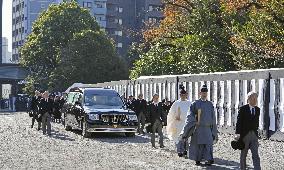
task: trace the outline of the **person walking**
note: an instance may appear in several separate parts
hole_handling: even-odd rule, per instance
[[[160,102],[159,101],[159,96],[158,94],[154,94],[153,97],[153,99],[151,103],[149,103],[149,115],[152,128],[151,141],[152,147],[155,148],[155,133],[157,132],[159,136],[159,140],[160,148],[164,148],[165,147],[163,141],[163,134],[162,130],[163,126],[165,123],[165,118],[162,107],[162,103]]]
[[[146,113],[147,107],[147,103],[145,99],[143,99],[143,94],[139,94],[138,97],[138,99],[133,102],[134,108],[134,110],[137,116],[138,120],[138,133],[141,134],[145,134],[144,130],[146,119],[145,115]]]
[[[49,97],[49,92],[47,91],[46,90],[43,94],[43,98],[41,100],[39,105],[40,111],[41,117],[42,115],[42,130],[44,135],[45,135],[47,131],[47,133],[50,137],[51,133],[51,115],[53,108],[53,102]]]
[[[167,129],[166,127],[167,135],[171,141],[172,139],[175,143],[175,145],[177,145],[179,141],[179,136],[184,126],[186,117],[190,107],[191,102],[187,99],[188,97],[188,93],[185,91],[183,86],[182,85],[180,92],[180,99],[174,102],[168,114],[167,119]],[[177,154],[179,154],[179,155],[184,153],[182,152]]]
[[[255,170],[260,170],[261,168],[260,163],[260,159],[258,151],[259,144],[258,143],[258,133],[259,123],[260,109],[257,105],[257,100],[258,96],[257,93],[253,92],[249,92],[247,102],[248,100],[248,104],[244,105],[245,106],[240,107],[239,112],[237,117],[236,132],[237,135],[236,138],[243,141],[245,145],[244,149],[241,150],[240,161],[241,169],[244,170],[246,169],[246,159],[249,148],[251,150],[253,163],[254,167]]]
[[[189,113],[186,119],[185,125],[181,133],[181,139],[184,140],[188,139],[189,136],[191,136],[191,139],[188,151],[188,158],[195,161],[197,166],[201,165],[201,160],[206,160],[205,165],[211,166],[214,162],[213,155],[213,141],[218,141],[217,131],[216,118],[214,112],[214,108],[212,102],[207,100],[207,95],[208,90],[206,85],[202,85],[200,93],[200,99],[195,101],[191,104]]]
[[[40,130],[41,122],[42,121],[38,120],[39,110],[39,103],[41,99],[41,94],[40,92],[36,90],[35,93],[36,94],[32,97],[31,102],[32,119],[32,121],[31,127],[32,129],[36,120],[38,121],[38,130]]]

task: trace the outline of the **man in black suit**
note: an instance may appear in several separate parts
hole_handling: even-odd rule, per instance
[[[49,97],[49,93],[50,92],[46,91],[43,93],[43,97],[40,102],[39,107],[40,110],[39,111],[41,115],[42,119],[42,130],[44,135],[45,135],[47,131],[47,133],[50,137],[51,133],[51,114],[53,110],[53,102]]]
[[[260,159],[258,151],[258,145],[259,147],[258,140],[259,116],[260,116],[260,108],[256,106],[257,104],[257,99],[258,95],[254,92],[250,92],[249,94],[248,92],[248,104],[241,107],[237,118],[236,130],[237,138],[238,138],[244,142],[245,146],[245,147],[241,152],[240,160],[241,168],[243,170],[247,169],[246,168],[246,159],[249,148],[251,150],[254,168],[254,169],[259,170],[261,169],[260,164]]]
[[[128,99],[127,104],[126,104],[128,109],[132,109],[130,110],[134,111],[134,103],[135,99],[134,96],[130,95]]]
[[[134,110],[137,116],[138,120],[138,133],[141,134],[141,133],[144,134],[145,132],[143,131],[145,126],[146,117],[145,116],[147,107],[147,103],[146,100],[143,99],[143,94],[139,94],[138,97],[138,99],[133,102],[134,108]]]
[[[158,132],[159,138],[159,140],[160,148],[164,148],[163,139],[163,134],[162,130],[163,126],[165,123],[165,116],[163,112],[162,104],[163,103],[159,102],[159,96],[158,94],[154,94],[152,102],[149,105],[149,111],[150,121],[152,126],[152,130],[151,139],[152,147],[156,148],[155,147],[155,132]]]
[[[38,122],[38,130],[40,129],[41,123],[40,125],[40,120],[38,120],[39,108],[38,108],[41,97],[41,93],[40,92],[36,90],[35,92],[35,96],[32,97],[31,104],[31,110],[33,115],[32,120],[31,128],[33,128],[35,120],[39,121]]]

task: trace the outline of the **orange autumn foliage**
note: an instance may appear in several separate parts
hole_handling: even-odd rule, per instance
[[[143,37],[146,42],[151,42],[157,40],[161,38],[174,38],[178,33],[182,32],[184,28],[183,28],[182,24],[178,24],[182,22],[184,18],[184,14],[189,11],[185,11],[184,9],[187,8],[188,2],[189,4],[188,0],[164,0],[165,5],[164,12],[164,19],[160,22],[159,26],[153,25],[148,24],[148,28],[143,32]]]

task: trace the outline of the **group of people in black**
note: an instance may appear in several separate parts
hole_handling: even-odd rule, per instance
[[[42,93],[38,92],[40,91],[35,91],[35,95],[32,98],[30,106],[30,115],[32,118],[32,122],[31,127],[32,129],[36,120],[38,123],[38,130],[42,129],[44,135],[46,134],[51,135],[51,121],[61,121],[61,110],[63,106],[64,102],[64,98],[57,95],[53,95],[46,91]]]
[[[147,132],[152,134],[151,135],[151,141],[152,147],[156,147],[155,144],[155,133],[153,132],[157,132],[159,136],[159,144],[162,149],[164,147],[163,140],[163,126],[166,126],[167,120],[167,115],[171,107],[172,103],[167,99],[162,100],[162,102],[159,102],[159,96],[158,94],[154,94],[152,100],[148,102],[144,99],[143,98],[143,94],[139,94],[137,99],[136,99],[131,95],[126,102],[127,107],[135,112],[137,116],[138,122],[138,130],[137,130],[139,134],[145,134],[144,129],[145,128]],[[146,128],[145,126],[146,123],[150,123]]]

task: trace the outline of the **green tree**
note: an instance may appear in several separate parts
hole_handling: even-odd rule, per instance
[[[232,34],[230,41],[234,48],[235,52],[234,58],[239,69],[256,69],[275,68],[284,67],[284,0],[265,0],[253,1],[243,0],[243,2],[239,4],[233,1],[225,6],[227,10],[224,11],[224,14],[228,16],[227,22]]]
[[[66,60],[63,60],[53,76],[52,77],[57,80],[60,79],[61,83],[65,87],[76,82],[89,83],[96,83],[124,79],[128,78],[127,74],[126,65],[122,59],[116,56],[115,49],[113,45],[110,40],[106,38],[106,35],[98,31],[85,30],[81,32],[74,34],[74,36],[67,46],[63,51],[63,55]]]
[[[69,68],[75,68],[77,63],[68,62],[67,66],[65,61],[78,61],[79,59],[83,59],[83,56],[77,56],[78,60],[73,60],[65,53],[67,48],[71,47],[75,40],[74,37],[78,33],[84,34],[84,30],[91,30],[96,32],[96,36],[102,37],[106,37],[104,33],[100,30],[98,25],[94,18],[90,14],[88,10],[80,7],[76,2],[72,1],[71,3],[64,2],[59,5],[52,5],[40,15],[33,25],[31,34],[27,37],[27,41],[21,49],[21,53],[20,64],[25,67],[29,68],[30,72],[29,79],[39,83],[41,87],[47,86],[51,90],[63,90],[71,84],[63,83],[66,79],[68,82],[73,75],[63,72],[71,69]],[[111,56],[116,57],[113,53],[113,45],[106,39],[100,43],[100,49],[96,48],[98,50],[93,55],[93,60],[89,59],[89,63],[83,60],[82,67],[89,68],[94,65],[95,65],[96,57],[101,57],[102,51],[107,51]],[[91,80],[75,79],[90,83],[100,81],[98,80]],[[76,52],[81,55],[85,52],[82,52],[83,48],[76,50]],[[101,70],[97,69],[97,74],[104,74],[99,72]],[[97,39],[94,35],[89,38]],[[106,63],[110,61],[104,60]],[[79,69],[77,73],[81,73]],[[87,74],[95,74],[91,72]],[[109,52],[106,50],[112,50]],[[119,77],[115,77],[117,80]]]
[[[235,70],[235,66],[232,53],[232,45],[230,42],[230,33],[226,26],[223,22],[222,7],[219,0],[190,1],[186,0],[172,1],[174,0],[165,0],[167,5],[165,13],[166,17],[159,27],[150,29],[145,32],[146,42],[146,47],[150,47],[150,51],[146,49],[146,54],[140,55],[140,59],[135,62],[131,72],[131,78],[136,78],[142,75],[173,74],[211,72]]]

